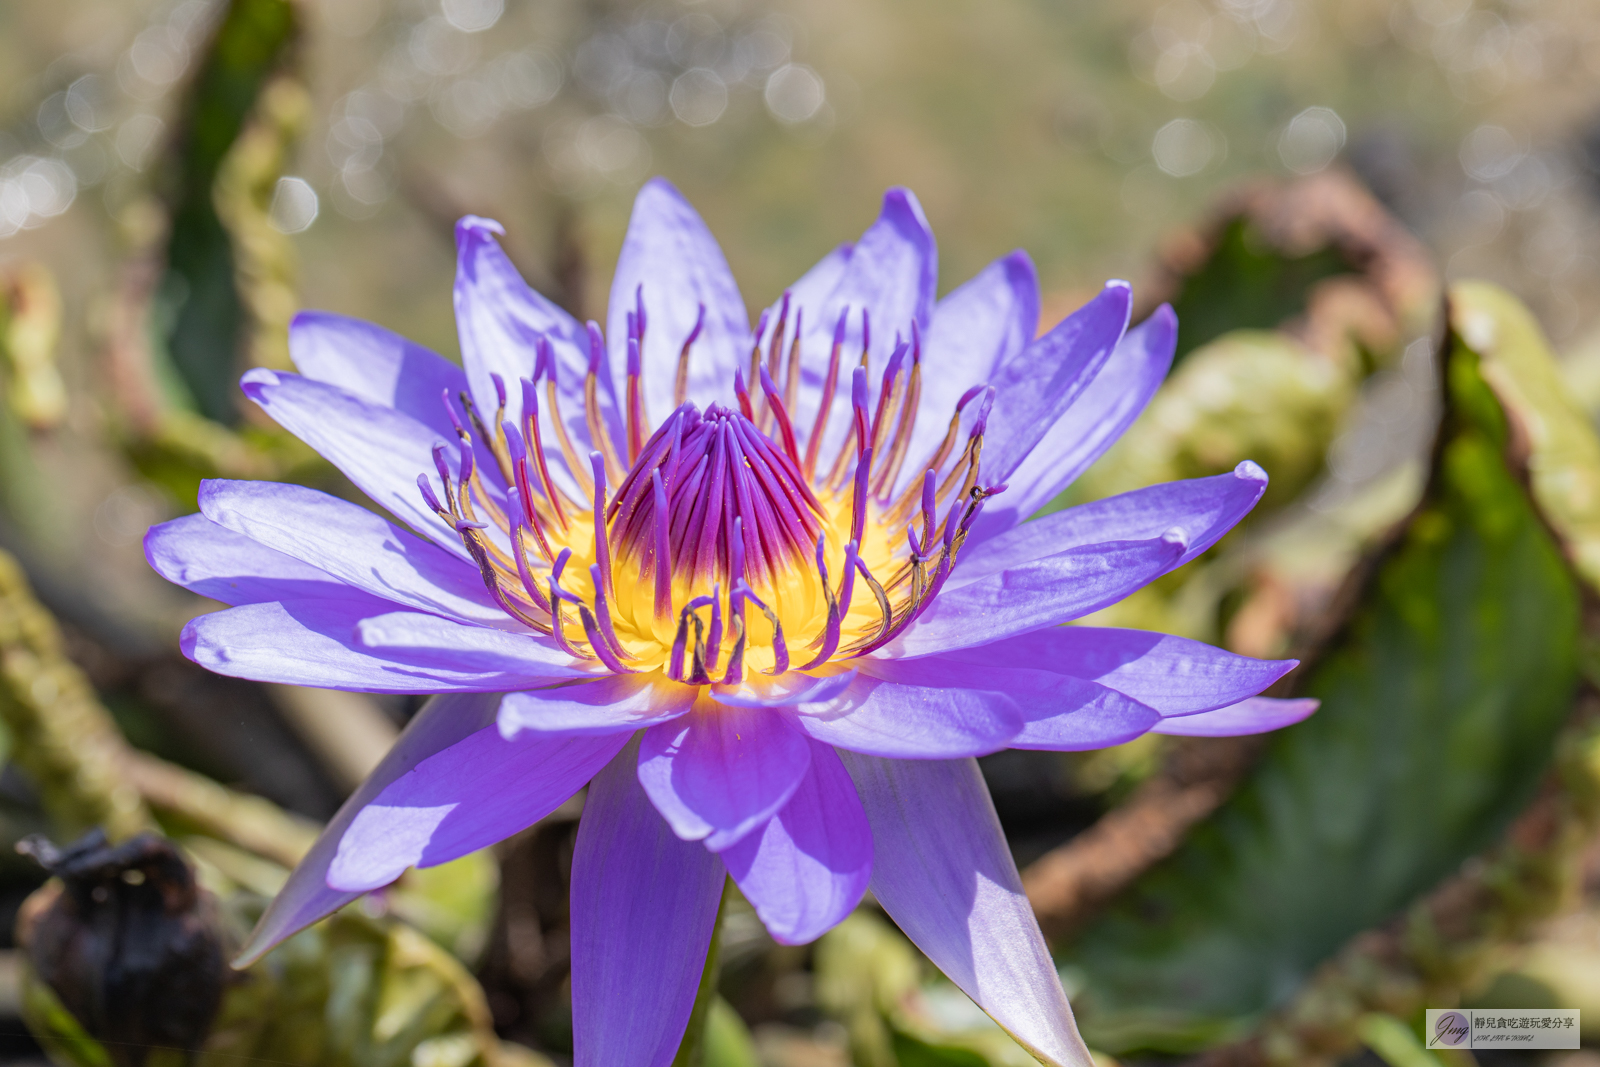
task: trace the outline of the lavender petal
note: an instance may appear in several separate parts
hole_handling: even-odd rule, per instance
[[[597,737],[540,737],[532,734],[508,741],[493,723],[425,759],[386,786],[360,809],[343,833],[325,879],[330,889],[361,893],[389,884],[411,866],[431,868],[512,836],[554,811],[605,766],[629,740],[626,734]]]
[[[645,730],[642,736],[637,774],[642,787],[673,831],[685,841],[704,841],[707,848],[719,852],[763,825],[791,798],[810,766],[810,745],[785,717],[768,710],[702,705],[681,719]]]
[[[1008,491],[990,503],[970,534],[968,544],[973,546],[1027,519],[1069,486],[1134,423],[1164,380],[1173,360],[1177,336],[1177,320],[1169,305],[1163,305],[1144,322],[1125,334],[1108,360],[1016,469],[1007,477]]]
[[[1152,732],[1181,736],[1225,737],[1264,733],[1297,723],[1310,716],[1320,706],[1320,701],[1313,698],[1283,699],[1252,697],[1226,707],[1202,713],[1166,718],[1152,728]]]
[[[638,744],[630,744],[596,776],[587,794],[573,858],[570,901],[571,965],[575,1067],[668,1067],[676,1056],[691,1013],[715,922],[726,873],[718,855],[673,835],[639,785],[635,772]]]
[[[355,899],[361,894],[330,889],[325,879],[342,837],[357,814],[395,780],[403,776],[427,758],[459,742],[491,722],[498,696],[491,694],[437,696],[422,708],[372,773],[338,811],[264,913],[234,964],[242,968],[254,962],[282,941]]]
[[[721,853],[729,871],[775,940],[790,945],[809,943],[845,918],[861,900],[871,875],[873,850],[871,831],[852,781],[832,747],[812,741],[810,770],[790,800],[765,826]]]
[[[611,381],[618,392],[625,381],[627,354],[626,315],[634,308],[636,290],[640,285],[649,320],[642,350],[642,383],[648,411],[657,424],[676,407],[675,386],[681,346],[694,328],[701,304],[706,308],[703,328],[693,347],[689,361],[688,399],[703,407],[711,401],[725,400],[734,370],[749,359],[750,326],[744,302],[718,243],[694,209],[670,183],[657,176],[639,190],[613,278],[608,307],[607,330]]]
[[[988,425],[982,461],[986,480],[992,483],[1006,482],[1098,373],[1126,331],[1132,294],[1126,282],[1110,282],[1095,298],[999,367],[989,381],[997,390],[995,409]]]
[[[1019,1043],[1043,1063],[1065,1067],[1092,1067],[1093,1061],[1075,1027],[1072,1012],[1014,864],[981,775],[974,760],[905,761],[842,753],[872,828],[875,856],[871,888],[878,902],[921,951]]]

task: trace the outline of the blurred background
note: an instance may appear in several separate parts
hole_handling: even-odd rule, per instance
[[[1204,558],[1091,621],[1175,631],[1256,655],[1311,654],[1294,688],[1324,698],[1324,712],[1269,745],[1148,739],[1101,754],[991,756],[984,771],[1092,1046],[1124,1061],[1440,1063],[1407,1036],[1423,1006],[1585,1006],[1600,1049],[1600,912],[1589,911],[1595,778],[1589,682],[1600,454],[1589,425],[1600,402],[1600,6],[1582,0],[1125,0],[1121,4],[839,0],[13,0],[0,11],[0,748],[0,1057],[78,1065],[143,1062],[126,1040],[68,1012],[9,932],[36,920],[45,871],[10,847],[27,834],[158,828],[179,842],[234,938],[417,707],[416,701],[257,685],[208,675],[178,654],[178,629],[210,604],[155,577],[140,549],[148,525],[192,511],[202,477],[288,479],[353,496],[337,473],[246,405],[235,381],[248,366],[288,367],[287,322],[304,306],[363,316],[458,359],[451,303],[456,217],[498,218],[524,277],[578,316],[600,318],[636,188],[664,174],[702,211],[754,308],[873,220],[885,186],[912,187],[940,240],[941,292],[1018,246],[1038,264],[1049,327],[1112,276],[1132,279],[1142,314],[1171,299],[1183,323],[1177,367],[1147,416],[1059,505],[1259,460],[1275,480],[1255,519]],[[229,992],[205,1055],[377,1067],[566,1062],[565,873],[578,803],[496,850],[406,880],[281,949]],[[725,1067],[1027,1063],[868,906],[814,948],[781,948],[734,899],[700,1061]],[[1481,359],[1504,425],[1469,424],[1440,366]],[[1476,482],[1433,458],[1482,433],[1497,457]],[[1427,515],[1483,542],[1430,552],[1419,532]],[[1479,620],[1472,635],[1435,639],[1427,611]],[[1583,1052],[1480,1062],[1600,1063]]]

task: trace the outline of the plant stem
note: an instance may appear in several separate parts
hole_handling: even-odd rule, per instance
[[[717,995],[716,989],[719,972],[720,943],[728,893],[725,889],[718,911],[704,967],[689,1021],[678,1052],[670,1067],[700,1067],[704,1059],[704,1041],[706,1022],[711,1005]]]

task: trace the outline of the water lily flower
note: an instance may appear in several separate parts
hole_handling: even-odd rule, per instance
[[[1061,625],[1112,603],[1206,551],[1256,503],[1267,481],[1260,467],[1145,489],[1024,522],[1102,454],[1147,404],[1173,358],[1176,318],[1166,307],[1129,332],[1130,287],[1117,281],[1040,338],[1036,274],[1023,252],[1009,254],[939,301],[934,239],[915,197],[893,189],[862,239],[831,252],[750,325],[745,304],[709,229],[673,187],[655,179],[640,191],[615,273],[606,327],[578,322],[523,282],[481,217],[460,220],[455,298],[463,368],[372,324],[316,311],[299,315],[290,334],[297,374],[254,369],[241,382],[250,399],[329,460],[397,522],[304,486],[207,481],[197,514],[151,529],[147,557],[166,578],[234,607],[192,620],[181,638],[186,655],[217,672],[266,681],[375,692],[437,694],[326,830],[261,921],[243,961],[409,868],[443,863],[521,831],[588,786],[571,872],[571,974],[578,1065],[667,1065],[684,1034],[728,874],[779,942],[807,943],[847,916],[867,890],[934,963],[1043,1063],[1090,1063],[973,757],[1008,748],[1079,750],[1120,744],[1146,732],[1216,735],[1264,731],[1306,716],[1315,703],[1255,697],[1295,664],[1254,660],[1166,634]]]

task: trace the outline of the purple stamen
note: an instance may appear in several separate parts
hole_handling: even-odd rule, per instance
[[[615,673],[638,673],[632,669],[623,665],[612,649],[608,647],[605,636],[598,626],[595,615],[585,606],[579,603],[580,622],[583,627],[590,646],[596,657],[610,670]],[[597,600],[597,605],[604,602]]]
[[[417,480],[418,487],[427,506],[442,518],[449,519],[449,513],[443,507],[435,494],[430,481],[426,474],[419,474]]]
[[[734,383],[735,392],[741,412],[745,418],[753,421],[754,417],[753,405],[742,372],[736,368]]]
[[[611,619],[605,587],[604,578],[598,565],[591,565],[590,570],[591,579],[596,590],[594,612],[598,623],[601,640],[596,640],[592,633],[589,640],[599,654],[603,651],[613,654],[613,658],[619,659],[626,654],[615,633]],[[613,670],[620,670],[620,663],[613,667],[612,660],[601,654],[602,660]]]
[[[589,356],[587,374],[592,375],[597,375],[601,366],[604,354],[604,338],[598,323],[593,320],[589,320],[586,325],[589,351]]]
[[[658,467],[650,472],[655,510],[654,603],[656,618],[668,618],[672,612],[671,597],[672,574],[669,553],[669,516],[667,510],[667,497]]]
[[[645,336],[647,325],[647,316],[642,297],[643,286],[641,282],[636,288],[636,312],[635,316],[636,330],[636,336],[642,345]]]
[[[526,553],[520,532],[524,524],[520,520],[518,502],[514,500],[511,512],[511,532],[510,537],[513,549],[513,555],[518,571],[518,576],[524,591],[532,602],[542,610],[549,612],[551,603],[540,589],[532,574],[526,558]],[[519,496],[515,488],[508,491],[511,496]]]
[[[668,676],[680,681],[684,678],[683,670],[690,613],[687,608],[681,613],[671,650],[668,669]]]
[[[532,379],[535,383],[547,374],[554,380],[555,370],[555,364],[552,346],[547,337],[540,335],[536,341],[536,359]]]
[[[767,399],[769,409],[776,417],[785,451],[798,469],[800,461],[795,436],[787,411],[777,393],[776,387],[766,369],[761,370],[761,387]]]
[[[722,636],[722,624],[720,590],[720,583],[714,583],[711,598],[711,619],[707,637],[706,668],[708,672],[716,669],[718,661]]]
[[[503,411],[507,405],[507,392],[504,380],[498,373],[491,372],[490,376],[496,392],[498,405],[499,409]]]
[[[593,510],[593,527],[596,561],[604,581],[596,586],[599,595],[614,595],[613,581],[608,538],[605,521],[606,489],[604,458],[598,451],[591,451],[590,456],[594,485]]]

